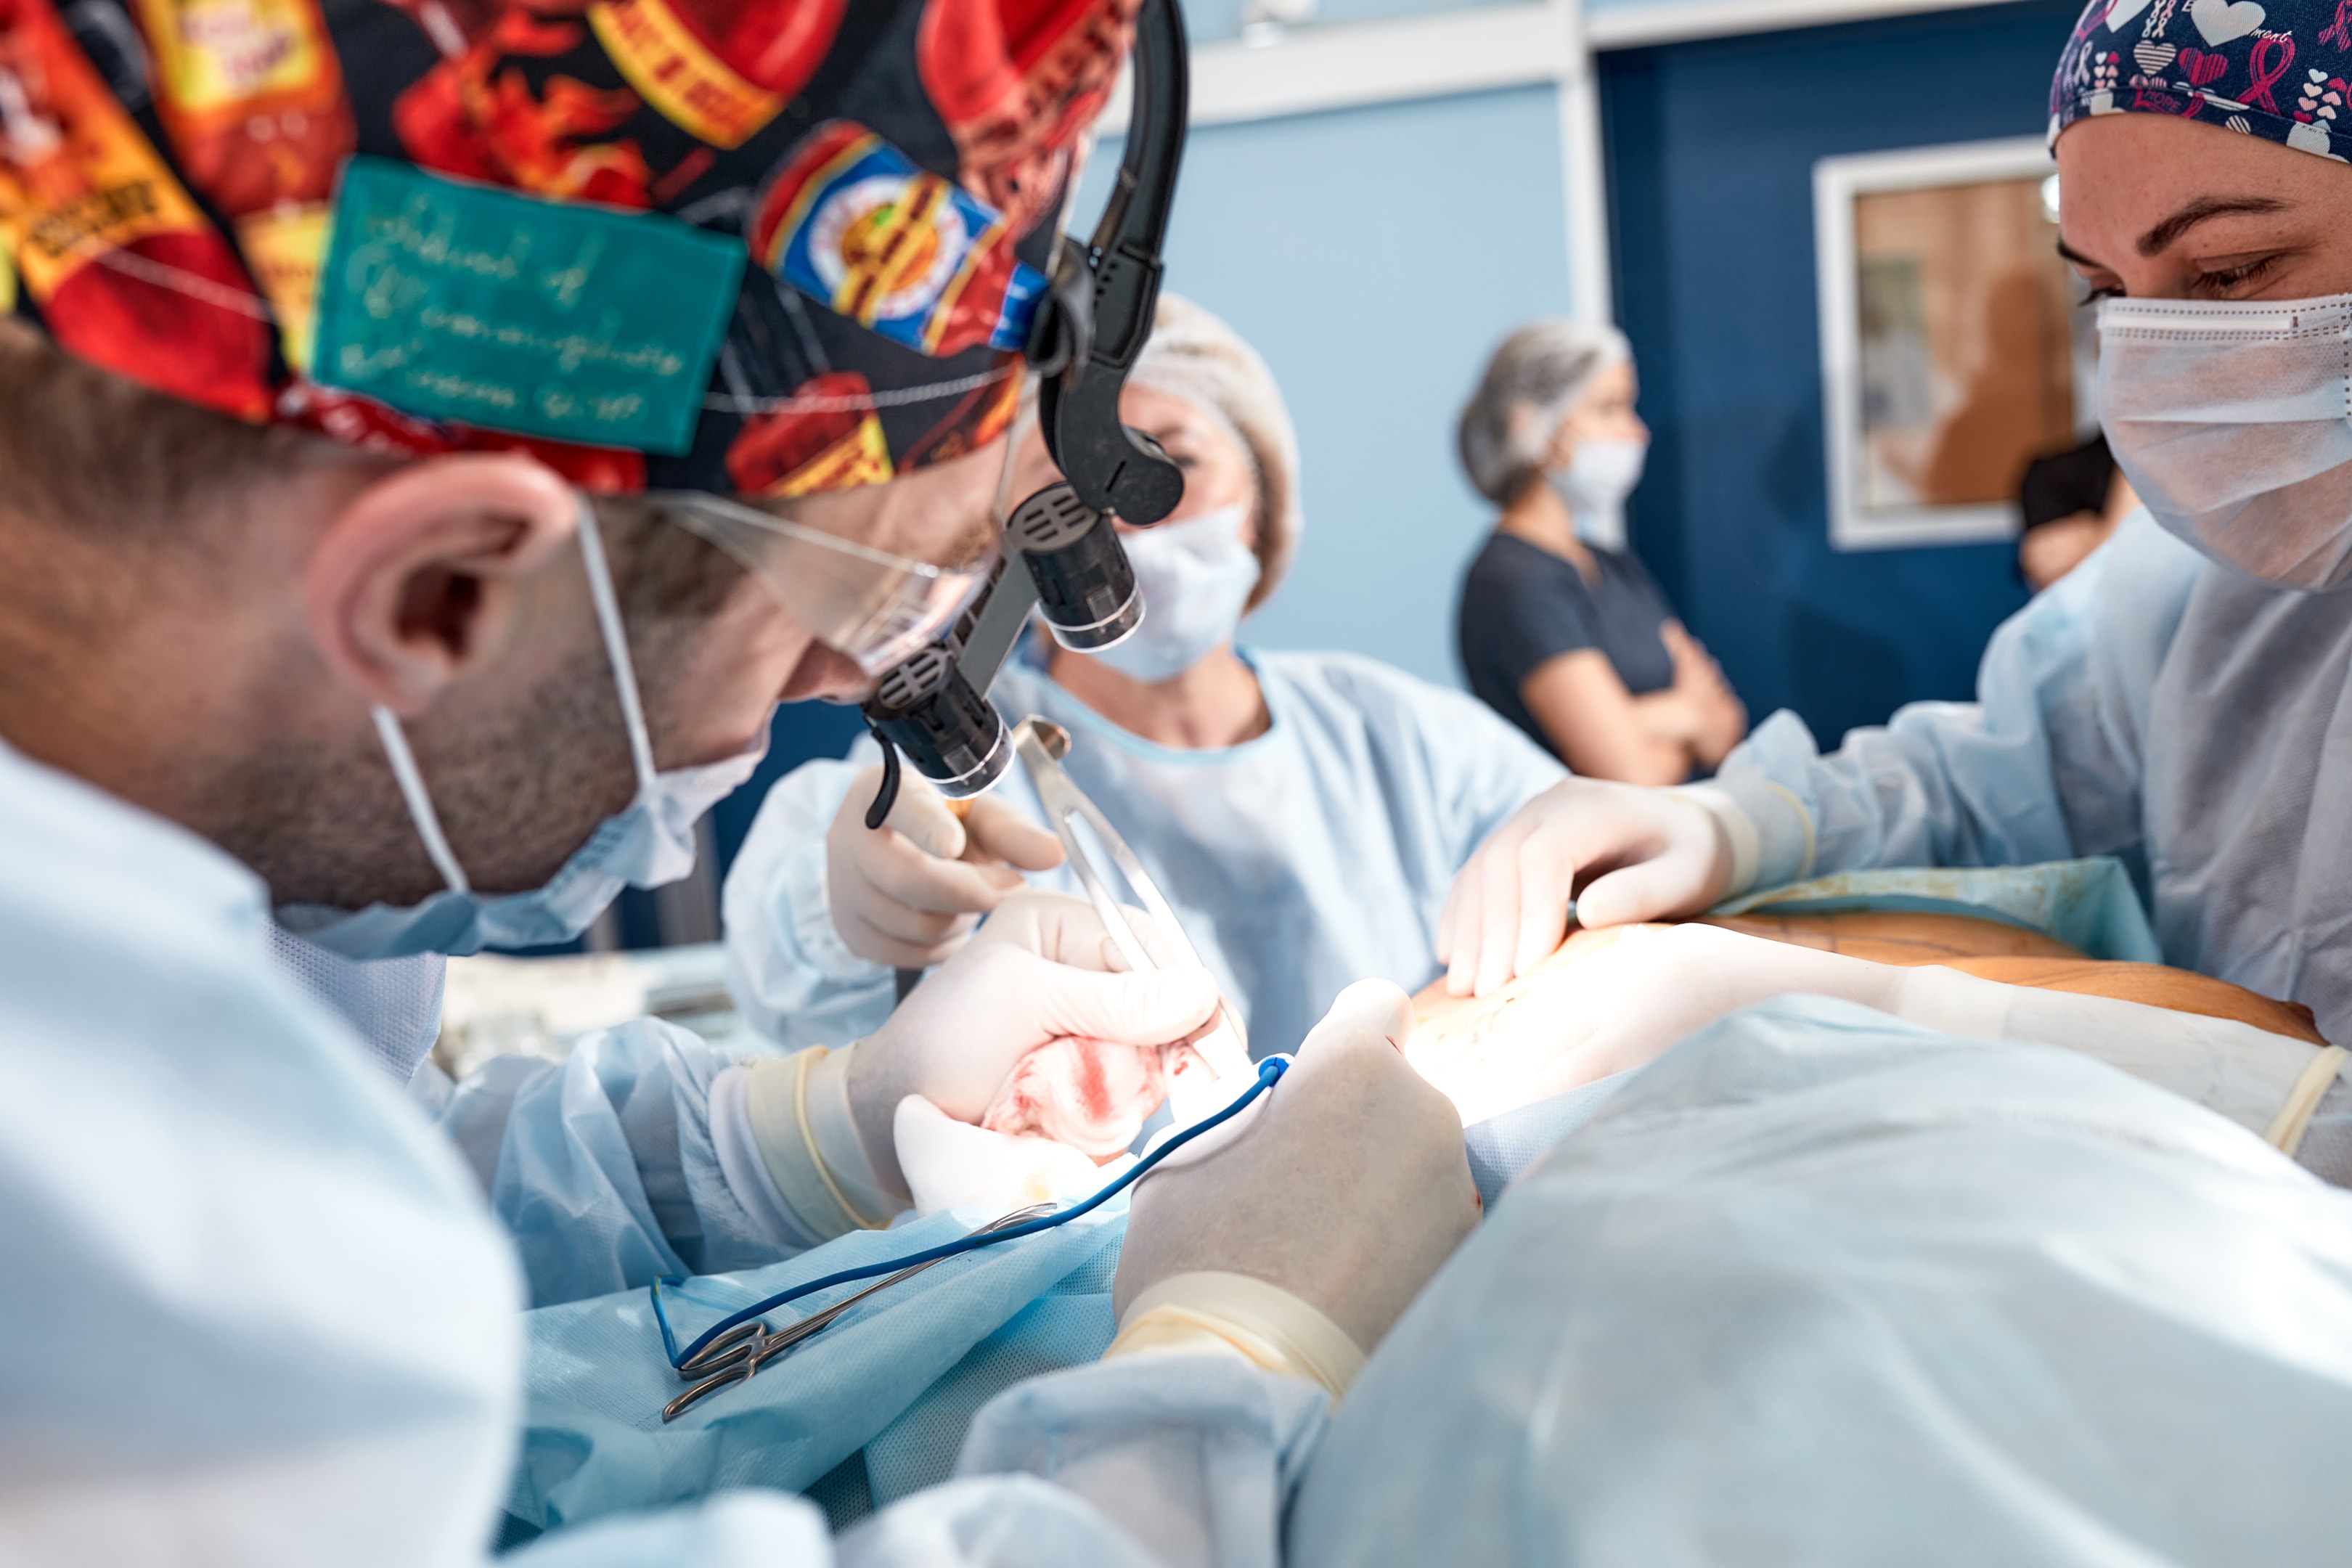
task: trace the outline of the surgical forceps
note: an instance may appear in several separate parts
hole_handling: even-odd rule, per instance
[[[1072,867],[1123,959],[1133,972],[1147,973],[1176,963],[1206,968],[1164,896],[1107,817],[1059,764],[1070,749],[1070,737],[1060,726],[1033,714],[1013,731],[1015,751]],[[1254,1071],[1241,1023],[1221,996],[1218,1026],[1191,1043],[1217,1079],[1249,1077]],[[1116,900],[1074,826],[1078,819],[1087,822],[1142,907],[1166,961],[1154,954],[1133,923],[1134,910]]]
[[[851,1308],[873,1295],[924,1271],[945,1258],[933,1258],[897,1271],[836,1302],[780,1330],[772,1329],[763,1319],[753,1319],[729,1330],[676,1367],[680,1379],[700,1378],[662,1409],[662,1420],[669,1424],[703,1399],[738,1382],[748,1382],[768,1362],[824,1330]],[[971,1234],[984,1235],[1003,1230],[1053,1212],[1053,1204],[1039,1204],[1009,1213]]]

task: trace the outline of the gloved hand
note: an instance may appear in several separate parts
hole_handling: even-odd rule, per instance
[[[878,765],[859,771],[826,835],[826,890],[831,918],[845,944],[860,958],[898,967],[929,968],[959,949],[980,919],[1024,884],[1020,870],[1047,870],[1062,863],[1063,852],[1055,835],[1028,822],[1004,802],[983,795],[960,815],[918,771],[903,770],[899,793],[882,828],[867,829],[864,816],[878,789],[883,771]]]
[[[1187,1037],[1209,1021],[1219,1003],[1215,982],[1204,969],[1172,969],[1146,973],[1118,973],[1118,956],[1093,908],[1069,896],[1027,891],[1005,899],[970,943],[926,978],[877,1032],[857,1046],[846,1077],[847,1094],[860,1140],[882,1187],[904,1200],[910,1195],[897,1153],[892,1128],[901,1100],[919,1093],[956,1121],[979,1124],[1021,1057],[1052,1039],[1080,1036],[1123,1045],[1158,1046]]]
[[[1349,986],[1299,1049],[1296,1064],[1269,1093],[1227,1125],[1180,1151],[1138,1184],[1114,1289],[1114,1308],[1123,1316],[1139,1293],[1174,1276],[1207,1271],[1244,1275],[1287,1291],[1326,1315],[1368,1353],[1477,1221],[1478,1200],[1454,1109],[1408,1066],[1401,1050],[1412,1023],[1405,994],[1383,981]]]
[[[1699,912],[1721,899],[1732,879],[1733,858],[1728,835],[1714,813],[1675,791],[1571,777],[1530,801],[1483,844],[1456,877],[1441,919],[1436,957],[1448,965],[1447,988],[1453,995],[1486,994],[1540,963],[1561,942],[1572,892],[1580,923],[1591,928]],[[1591,879],[1578,892],[1575,880],[1585,874]]]
[[[1915,971],[1697,924],[1626,927],[1617,940],[1543,971],[1460,1048],[1435,1035],[1414,1044],[1413,1062],[1454,1102],[1465,1126],[1585,1083],[1644,1065],[1697,1029],[1733,1012],[1782,994],[1805,994],[1833,996],[1892,1013],[1899,1012],[1905,979]]]
[[[1825,995],[1853,1002],[1947,1033],[2032,1042],[2088,1055],[2234,1120],[2291,1155],[2345,1059],[2344,1053],[2237,1022],[2104,996],[2000,984],[1942,966],[1890,965],[1696,924],[1625,928],[1619,941],[1541,973],[1461,1051],[1434,1037],[1415,1044],[1414,1062],[1458,1104],[1465,1125],[1646,1063],[1705,1026],[1740,1009],[1785,994]]]

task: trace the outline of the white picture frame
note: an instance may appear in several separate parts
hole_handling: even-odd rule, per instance
[[[1963,501],[1935,502],[1900,494],[1906,486],[1888,478],[1884,433],[1865,424],[1864,258],[1856,233],[1860,202],[1872,195],[2031,182],[2036,204],[2053,192],[2055,169],[2041,136],[2029,136],[1822,159],[1813,167],[1813,187],[1830,540],[1834,550],[1857,551],[2007,540],[2019,535],[2021,521],[2013,489],[2001,500],[1980,494]],[[1887,341],[1881,317],[1872,417],[1879,416],[1885,403]],[[2084,404],[2079,363],[2073,367],[2067,432],[2079,426]],[[1914,371],[1911,381],[1950,394],[1945,366],[1934,364]],[[1928,353],[1922,331],[1910,331],[1914,357]],[[2063,269],[2054,254],[2055,223],[2049,227],[2048,266]],[[2039,275],[2040,301],[2047,302],[2051,276]],[[2022,198],[2000,197],[2011,209]]]

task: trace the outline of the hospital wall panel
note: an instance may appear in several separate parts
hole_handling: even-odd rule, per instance
[[[1377,657],[1432,680],[1458,685],[1452,616],[1458,575],[1492,520],[1454,462],[1453,422],[1492,345],[1522,319],[1569,310],[1570,286],[1555,89],[1543,86],[1193,130],[1167,257],[1167,285],[1223,316],[1264,353],[1285,391],[1300,432],[1307,535],[1289,583],[1245,627],[1245,638],[1265,647],[1345,649]],[[1102,146],[1077,203],[1081,232],[1098,210],[1119,149]]]
[[[2077,11],[2071,0],[2019,4],[1603,53],[1600,58],[1619,309],[1641,362],[1643,414],[1655,434],[1649,473],[1628,510],[1632,541],[1756,714],[1793,707],[1828,744],[1853,724],[1879,721],[1904,700],[1967,698],[1986,637],[2024,598],[2010,543],[1840,553],[1829,548],[1811,185],[1812,163],[1828,155],[2036,133],[2043,128],[2049,74]]]
[[[1309,26],[1320,26],[1423,15],[1491,5],[1497,0],[1316,0]],[[1245,16],[1251,11],[1251,0],[1180,0],[1184,13],[1187,35],[1195,45],[1224,42],[1241,37]],[[1633,0],[1636,4],[1654,4],[1660,0]]]

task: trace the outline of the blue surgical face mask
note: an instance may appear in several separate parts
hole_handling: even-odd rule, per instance
[[[1142,595],[1144,613],[1140,624],[1123,642],[1091,656],[1136,680],[1153,684],[1172,679],[1233,638],[1262,570],[1255,553],[1240,537],[1248,509],[1237,504],[1121,536]]]
[[[640,695],[605,555],[591,507],[583,500],[579,532],[594,608],[610,658],[640,788],[631,806],[606,820],[543,888],[504,895],[476,893],[450,848],[397,716],[380,707],[374,710],[375,724],[420,837],[448,887],[412,907],[375,904],[357,912],[299,904],[280,909],[278,919],[289,931],[344,957],[372,959],[434,952],[466,955],[488,946],[523,947],[561,943],[579,937],[625,887],[652,888],[680,879],[692,871],[696,858],[696,824],[704,814],[749,778],[766,752],[766,737],[748,752],[715,763],[665,773],[656,772]]]

